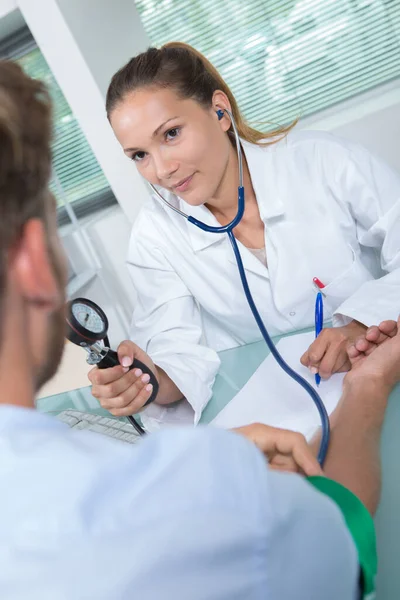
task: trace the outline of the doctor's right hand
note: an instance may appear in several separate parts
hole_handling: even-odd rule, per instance
[[[111,368],[103,369],[94,368],[87,374],[92,385],[92,395],[99,400],[102,407],[117,417],[132,415],[140,411],[152,394],[153,388],[149,383],[150,377],[139,369],[128,370],[136,358],[150,368],[159,381],[159,376],[156,366],[147,354],[133,342],[126,340],[120,344],[117,351],[120,365]]]

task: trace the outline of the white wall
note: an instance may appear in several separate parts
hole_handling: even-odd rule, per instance
[[[315,129],[328,131],[364,145],[372,152],[377,154],[396,170],[400,172],[400,80],[396,80],[331,108],[316,115],[305,119],[300,122],[299,126],[305,129]]]
[[[377,111],[372,115],[355,120],[345,125],[335,128],[334,132],[342,136],[361,143],[375,153],[381,156],[389,164],[400,173],[400,103]]]
[[[72,32],[104,98],[112,75],[133,56],[147,48],[151,44],[140,22],[139,15],[133,0],[57,0],[58,5],[69,28]]]
[[[105,309],[110,321],[110,338],[114,344],[127,337],[134,299],[134,290],[129,278],[125,262],[131,224],[148,194],[133,165],[124,156],[114,137],[105,115],[105,96],[109,81],[114,72],[132,56],[147,47],[149,42],[139,20],[133,0],[51,0],[0,0],[0,40],[27,24],[45,57],[91,146],[121,206],[111,208],[83,221],[81,235],[70,226],[62,229],[63,242],[78,276],[71,286],[73,290],[70,297],[85,296],[97,302]]]
[[[136,16],[133,0],[87,0],[83,1],[73,0],[17,0],[18,6],[26,23],[31,31],[80,125],[119,203],[129,220],[133,221],[148,195],[147,188],[119,146],[105,116],[105,88],[116,66],[120,66],[147,44],[144,32],[138,19],[136,34],[131,25]]]
[[[70,299],[78,297],[86,297],[98,303],[105,311],[109,318],[110,324],[110,338],[115,343],[128,337],[131,317],[135,299],[135,292],[126,265],[126,257],[131,228],[130,224],[120,207],[115,206],[82,221],[80,229],[76,230],[71,226],[66,226],[61,229],[62,242],[71,262],[71,266],[77,275],[68,286],[68,295]]]
[[[123,309],[129,321],[135,300],[135,291],[128,272],[126,264],[126,259],[129,240],[131,232],[131,227],[122,210],[118,207],[114,207],[90,223],[87,227],[87,231],[96,253],[101,259],[101,263],[104,270],[113,274],[115,285],[114,289],[117,291]]]
[[[0,19],[7,18],[13,13],[13,11],[17,9],[17,0],[1,0],[0,3]]]

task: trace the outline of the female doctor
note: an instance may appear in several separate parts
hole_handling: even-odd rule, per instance
[[[229,115],[218,118],[217,110],[229,109],[234,117],[244,153],[244,183],[246,198],[244,217],[234,231],[255,302],[271,336],[314,325],[315,276],[324,283],[325,315],[336,327],[324,330],[300,361],[324,378],[349,368],[346,348],[370,325],[398,317],[400,290],[400,179],[387,166],[363,148],[323,133],[292,132],[293,125],[266,134],[250,127],[242,117],[231,91],[213,66],[197,51],[183,43],[169,43],[159,49],[152,48],[136,57],[115,74],[107,91],[107,116],[126,156],[133,161],[143,178],[156,186],[168,201],[180,210],[214,226],[229,224],[237,212],[238,162]],[[148,426],[170,421],[198,420],[212,393],[212,385],[219,366],[218,351],[259,340],[261,336],[243,292],[233,252],[226,234],[204,233],[154,196],[137,217],[130,242],[128,264],[137,293],[131,336],[135,343],[126,341],[118,347],[121,366],[103,371],[94,368],[90,375],[94,396],[116,417],[140,412],[152,392],[147,375],[127,369],[135,356],[155,371],[160,385],[157,401],[144,409],[143,416]]]

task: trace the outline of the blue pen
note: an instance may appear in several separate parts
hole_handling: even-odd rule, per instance
[[[317,338],[321,332],[323,328],[323,300],[322,293],[318,292],[316,297],[315,308],[315,337]],[[315,381],[318,387],[322,379],[321,378],[318,372],[315,376]]]

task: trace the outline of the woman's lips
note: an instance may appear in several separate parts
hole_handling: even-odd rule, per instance
[[[181,193],[186,191],[190,184],[193,178],[193,175],[192,175],[180,181],[178,185],[174,186],[174,190]]]

